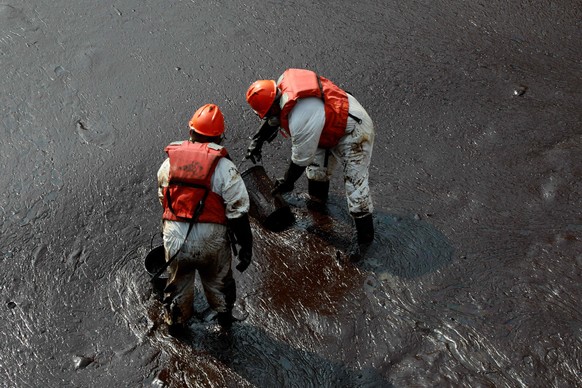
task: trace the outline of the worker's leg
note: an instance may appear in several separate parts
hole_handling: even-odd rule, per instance
[[[374,237],[374,232],[372,216],[373,205],[369,187],[369,169],[374,141],[374,133],[373,124],[369,116],[363,115],[361,123],[356,123],[352,132],[343,139],[334,151],[342,161],[344,170],[344,180],[348,209],[354,220],[356,231],[356,236],[349,251],[354,251],[350,256],[351,260],[358,261],[363,254],[361,250],[368,247]]]
[[[217,318],[220,325],[227,330],[230,328],[232,321],[232,311],[236,298],[236,284],[232,274],[231,264],[232,260],[230,247],[227,243],[222,248],[213,252],[212,257],[207,259],[203,266],[199,267],[199,271],[202,283],[208,303],[218,314]]]
[[[330,151],[322,149],[318,149],[313,161],[306,169],[306,175],[308,179],[308,192],[312,199],[322,202],[326,202],[328,197],[330,178],[337,163],[336,159]]]
[[[351,214],[373,213],[373,205],[369,187],[369,167],[372,154],[374,138],[373,132],[365,135],[364,131],[360,129],[363,125],[356,125],[356,128],[350,137],[346,139],[334,149],[341,159],[343,165],[344,181],[348,208]]]
[[[185,243],[183,243],[187,233],[189,224],[185,223],[166,221],[164,225],[164,245],[166,249],[166,261],[179,250],[178,254],[168,269],[170,275],[164,291],[164,303],[166,310],[166,321],[171,325],[185,325],[194,313],[193,305],[195,293],[195,278],[196,270],[206,268],[214,263],[218,252],[223,251],[224,247],[229,248],[226,236],[226,227],[218,224],[194,224]],[[227,251],[229,261],[231,251]]]
[[[170,275],[166,284],[164,291],[165,320],[168,325],[185,325],[193,314],[193,305],[195,285],[195,269],[191,261],[179,256],[170,265]]]

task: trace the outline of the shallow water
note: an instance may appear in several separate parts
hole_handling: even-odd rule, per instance
[[[414,1],[403,4],[379,2],[292,3],[144,2],[69,2],[33,3],[16,0],[0,6],[0,130],[0,185],[4,188],[0,203],[0,293],[1,386],[288,386],[581,386],[582,172],[582,102],[581,7],[575,2],[532,1],[525,4]],[[230,339],[218,334],[200,294],[195,303],[201,317],[193,323],[191,333],[179,340],[168,335],[160,320],[161,306],[143,268],[143,260],[159,231],[161,210],[157,202],[155,175],[168,142],[186,137],[185,124],[196,107],[208,102],[218,103],[226,117],[228,149],[238,163],[258,122],[244,102],[245,88],[257,78],[274,78],[289,66],[314,68],[357,96],[375,121],[377,134],[369,181],[375,202],[376,239],[359,267],[341,263],[352,232],[339,177],[335,175],[327,207],[314,209],[306,200],[304,179],[287,198],[297,219],[292,229],[271,233],[254,221],[255,247],[254,263],[243,275],[236,274],[238,287],[237,314],[246,319],[236,324]],[[265,168],[271,177],[282,175],[289,155],[289,141],[280,137],[264,148]]]

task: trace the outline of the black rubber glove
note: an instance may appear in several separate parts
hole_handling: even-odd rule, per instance
[[[261,161],[262,157],[262,148],[263,142],[253,138],[253,139],[250,144],[245,155],[245,159],[250,159],[254,165],[255,164]]]
[[[240,272],[242,272],[247,269],[251,262],[252,256],[252,248],[253,238],[248,215],[246,214],[238,218],[228,220],[228,225],[236,237],[236,243],[241,247],[238,254],[238,258],[240,262],[236,267]]]
[[[239,263],[236,267],[237,270],[242,273],[246,270],[251,263],[252,255],[252,248],[242,246],[240,250],[238,256]]]
[[[306,166],[301,166],[294,164],[296,163],[291,162],[285,175],[284,179],[277,179],[274,187],[270,194],[274,195],[280,193],[284,193],[292,191],[294,188],[294,184],[297,180],[302,175],[306,168]]]
[[[245,159],[250,159],[254,164],[262,159],[262,152],[261,154],[262,147],[265,141],[270,142],[275,138],[277,133],[278,125],[271,125],[269,120],[264,120],[260,127],[254,135],[245,155]]]

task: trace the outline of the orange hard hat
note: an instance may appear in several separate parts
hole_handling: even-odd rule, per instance
[[[248,89],[246,95],[246,99],[249,104],[261,119],[265,117],[275,100],[277,95],[277,88],[275,80],[256,80]]]
[[[189,128],[199,134],[212,137],[223,135],[224,130],[224,118],[218,106],[214,104],[206,104],[197,110],[189,121]]]

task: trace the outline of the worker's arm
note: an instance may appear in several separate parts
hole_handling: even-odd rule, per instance
[[[163,188],[168,186],[169,179],[170,163],[169,158],[166,159],[162,164],[159,169],[157,174],[158,184],[158,197],[161,205],[163,203]]]
[[[239,263],[236,268],[242,273],[250,265],[252,256],[252,245],[253,241],[248,214],[250,203],[248,193],[243,180],[235,165],[228,159],[222,157],[217,166],[213,178],[213,190],[222,196],[225,204],[225,211],[228,227],[234,235],[236,242],[240,247],[238,254]]]
[[[300,166],[291,161],[283,179],[279,179],[275,182],[275,186],[271,193],[274,195],[278,193],[283,193],[293,191],[295,183],[303,173],[307,166]]]
[[[251,137],[251,142],[246,152],[245,159],[250,159],[254,163],[261,161],[262,157],[262,147],[265,141],[270,143],[276,136],[279,125],[272,125],[272,121],[265,119],[264,121],[255,134]]]
[[[323,102],[318,98],[308,98],[299,100],[289,115],[289,126],[292,143],[291,161],[283,179],[277,179],[272,194],[288,192],[293,190],[294,184],[303,173],[308,165],[312,162],[318,148],[319,139],[325,124],[325,112]]]
[[[253,238],[249,220],[248,214],[245,214],[240,217],[231,219],[228,219],[228,225],[235,237],[236,243],[240,246],[240,250],[238,252],[238,256],[239,263],[235,268],[241,272],[243,272],[247,269],[251,262],[252,256],[252,250]]]
[[[318,144],[325,124],[325,110],[323,102],[318,98],[307,98],[299,100],[289,114],[289,128],[292,144],[291,157],[291,161],[299,166],[308,166],[312,162],[318,148]]]

